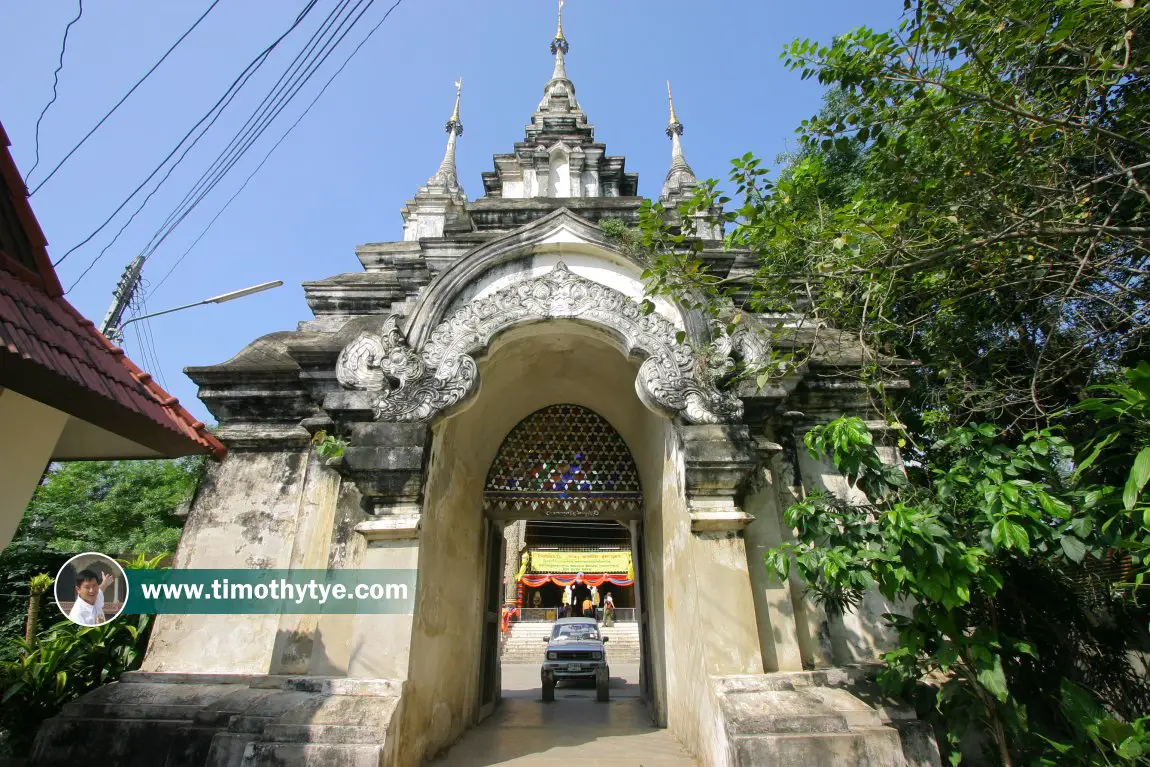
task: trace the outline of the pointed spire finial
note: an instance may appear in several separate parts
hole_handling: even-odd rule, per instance
[[[675,112],[670,84],[668,80],[667,87],[670,115],[666,133],[672,142],[672,161],[663,188],[662,197],[664,201],[680,199],[684,190],[698,183],[693,171],[685,159],[681,139],[684,129]]]
[[[666,131],[669,137],[675,134],[682,135],[684,131],[683,125],[676,116],[671,87],[669,80],[667,82],[667,90],[670,112],[670,116],[668,125]]]
[[[463,79],[461,76],[455,83],[456,95],[453,113],[445,127],[446,131],[450,133],[454,132],[461,136],[463,128],[460,118],[460,104]]]
[[[564,54],[569,53],[569,44],[565,37],[563,29],[563,8],[566,0],[559,0],[558,9],[558,23],[556,35],[549,48],[554,56],[560,51]]]
[[[437,171],[428,181],[428,187],[435,187],[444,188],[449,192],[463,193],[458,181],[458,174],[456,168],[456,145],[457,139],[463,132],[463,127],[460,117],[460,107],[462,84],[462,77],[455,82],[456,95],[453,113],[450,119],[446,124],[446,130],[449,135],[444,157]]]

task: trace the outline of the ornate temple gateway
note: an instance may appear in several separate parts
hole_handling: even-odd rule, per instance
[[[499,703],[499,613],[534,522],[593,519],[625,530],[630,573],[599,572],[631,587],[641,640],[641,688],[654,722],[670,731],[704,765],[893,765],[937,763],[929,737],[910,711],[869,696],[864,665],[876,660],[888,637],[880,615],[893,609],[876,593],[844,618],[824,615],[795,582],[778,583],[765,570],[762,553],[788,536],[781,510],[809,490],[847,491],[843,478],[799,448],[806,429],[844,413],[873,417],[854,374],[862,352],[847,335],[792,314],[769,317],[786,329],[782,337],[726,336],[700,313],[658,298],[654,313],[643,313],[643,266],[599,226],[608,218],[634,225],[639,214],[638,178],[597,139],[565,66],[570,48],[561,24],[551,46],[555,67],[522,139],[483,176],[483,195],[471,201],[460,186],[455,159],[463,131],[458,94],[441,165],[403,208],[403,239],[356,248],[364,270],[303,285],[314,319],[254,341],[227,363],[189,369],[229,451],[198,489],[176,558],[179,568],[417,569],[414,611],[401,615],[164,615],[158,620],[143,669],[70,705],[39,732],[35,764],[75,764],[80,759],[135,765],[419,765],[451,745]],[[768,386],[720,387],[721,357],[753,361],[770,343],[811,350],[805,365]],[[672,108],[668,127],[673,155],[660,198],[672,210],[697,184],[680,142],[683,127]],[[751,254],[724,249],[719,230],[701,225],[702,252],[716,274],[726,278],[755,269]],[[349,441],[340,460],[322,460],[310,444],[321,430]]]

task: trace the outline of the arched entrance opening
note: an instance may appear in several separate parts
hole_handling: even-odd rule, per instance
[[[506,602],[514,601],[521,621],[553,620],[561,604],[567,580],[581,572],[587,573],[599,599],[595,601],[598,620],[605,621],[606,596],[611,594],[615,621],[633,621],[636,598],[633,577],[632,539],[629,525],[617,520],[583,521],[532,520],[521,520],[522,540],[505,534],[509,545],[507,560],[513,571],[511,581],[515,594],[507,593]],[[519,574],[520,568],[525,568],[524,575]]]
[[[502,617],[499,640],[499,659],[513,669],[514,678],[502,677],[504,690],[521,691],[536,673],[544,652],[539,643],[556,619],[567,617],[590,617],[598,621],[609,643],[606,654],[618,686],[634,688],[639,681],[641,661],[639,597],[636,586],[636,555],[643,509],[643,496],[637,467],[628,445],[607,420],[590,408],[568,402],[544,407],[521,420],[505,438],[489,470],[484,491],[484,515],[505,525]]]
[[[662,573],[663,535],[661,512],[665,470],[674,464],[667,454],[670,419],[649,409],[636,394],[636,378],[642,359],[627,358],[622,340],[599,326],[572,320],[549,320],[515,327],[500,334],[478,361],[480,388],[465,408],[434,423],[420,536],[420,580],[414,619],[409,679],[427,680],[409,691],[404,705],[424,711],[431,722],[441,718],[443,731],[472,725],[490,712],[499,697],[498,647],[500,610],[507,597],[502,585],[506,562],[503,531],[508,521],[528,518],[522,511],[497,512],[487,491],[489,474],[509,433],[529,416],[555,405],[574,405],[589,411],[608,424],[631,456],[638,488],[654,490],[613,501],[630,516],[636,535],[628,528],[640,604],[652,605],[649,611],[640,611],[646,672],[640,676],[655,724],[666,726],[666,689],[662,649],[661,579],[644,577],[644,573]],[[585,519],[539,515],[535,521],[593,521]]]

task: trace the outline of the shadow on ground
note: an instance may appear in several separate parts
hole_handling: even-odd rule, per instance
[[[442,757],[430,763],[435,767],[490,767],[496,765],[512,765],[516,767],[574,765],[585,767],[693,767],[697,764],[667,730],[655,728],[639,692],[637,665],[613,667],[610,685],[611,702],[596,702],[594,682],[564,682],[557,687],[555,702],[542,703],[538,664],[503,666],[503,701],[488,719],[469,732]]]

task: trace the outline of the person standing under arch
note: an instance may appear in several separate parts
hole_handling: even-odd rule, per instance
[[[591,598],[591,590],[584,580],[585,575],[581,572],[576,574],[572,588],[571,601],[572,609],[571,614],[583,617],[589,617]]]

